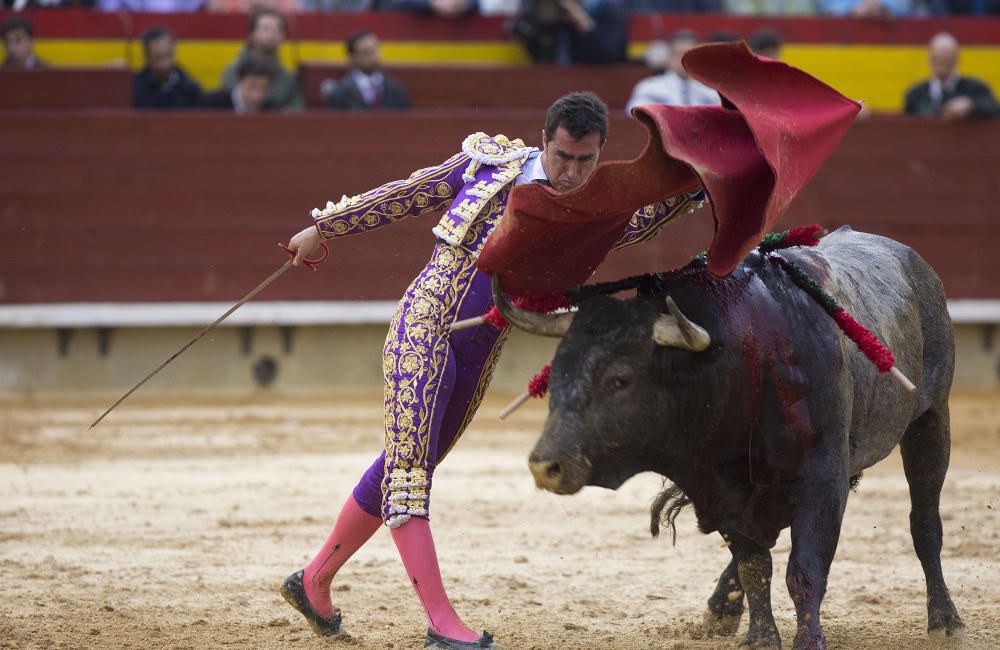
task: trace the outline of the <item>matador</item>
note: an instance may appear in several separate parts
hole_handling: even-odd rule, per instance
[[[324,241],[362,233],[429,212],[445,210],[433,233],[437,239],[429,262],[405,292],[393,316],[383,350],[385,413],[384,451],[363,475],[340,512],[330,535],[312,561],[286,579],[280,592],[305,618],[317,635],[344,635],[341,612],[331,603],[331,584],[339,568],[384,524],[388,526],[410,580],[426,611],[428,626],[425,648],[493,648],[491,634],[471,631],[454,612],[443,587],[429,522],[430,498],[434,471],[462,434],[482,401],[508,333],[490,326],[450,332],[452,322],[485,313],[492,305],[490,278],[476,268],[477,256],[504,213],[511,188],[536,181],[563,193],[584,184],[596,165],[607,136],[607,107],[593,93],[572,93],[557,100],[548,110],[540,150],[503,136],[474,133],[464,140],[460,152],[439,165],[418,170],[406,178],[312,211],[314,224],[293,237],[289,244],[300,263]],[[633,215],[617,245],[618,249],[649,240],[675,217],[699,207],[705,195],[699,189],[640,209]]]

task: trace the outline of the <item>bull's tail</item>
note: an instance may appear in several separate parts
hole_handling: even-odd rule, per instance
[[[654,498],[650,511],[651,516],[650,529],[651,534],[655,539],[659,534],[661,525],[672,532],[672,544],[676,545],[676,534],[675,519],[683,508],[692,502],[681,489],[674,484],[664,481],[665,489]]]

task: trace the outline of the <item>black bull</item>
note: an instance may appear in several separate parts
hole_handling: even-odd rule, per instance
[[[682,505],[693,504],[701,532],[720,531],[733,555],[709,601],[706,623],[715,633],[736,634],[745,592],[751,614],[745,644],[763,648],[781,646],[770,605],[771,549],[782,529],[791,526],[792,545],[785,580],[797,612],[796,648],[824,648],[819,613],[852,479],[900,446],[911,498],[910,526],[914,546],[927,578],[929,632],[951,636],[964,628],[942,576],[939,499],[949,460],[950,440],[948,397],[954,368],[953,333],[940,279],[914,251],[892,240],[843,228],[823,239],[818,247],[788,249],[780,253],[803,269],[894,352],[896,364],[918,387],[913,395],[878,370],[838,328],[833,319],[774,262],[754,252],[729,278],[716,279],[699,260],[666,278],[664,291],[627,300],[599,297],[584,301],[575,315],[545,316],[517,310],[495,289],[497,305],[511,324],[535,333],[564,336],[552,364],[548,418],[529,462],[538,487],[569,495],[590,484],[615,489],[635,473],[653,470],[674,483],[656,502],[652,511],[654,535],[664,509],[668,526]]]

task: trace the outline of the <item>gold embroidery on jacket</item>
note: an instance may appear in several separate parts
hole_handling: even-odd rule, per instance
[[[399,220],[409,214],[417,215],[447,207],[454,197],[457,189],[445,181],[455,170],[468,162],[468,157],[463,154],[456,154],[441,165],[418,170],[404,180],[395,181],[353,197],[344,197],[337,203],[328,202],[326,208],[313,210],[315,221],[322,235],[327,238],[350,235],[368,231]]]
[[[690,198],[685,193],[657,203],[646,206],[636,211],[630,220],[625,232],[611,250],[619,250],[648,241],[658,235],[662,227],[682,214],[693,212],[695,208],[701,207],[704,198]]]

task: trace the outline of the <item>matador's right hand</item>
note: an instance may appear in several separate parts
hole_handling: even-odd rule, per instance
[[[321,245],[322,239],[316,226],[312,225],[304,229],[292,237],[287,247],[296,254],[292,262],[294,266],[299,266],[303,261],[311,256]]]

